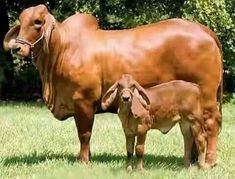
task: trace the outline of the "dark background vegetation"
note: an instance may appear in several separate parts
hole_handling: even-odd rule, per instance
[[[108,29],[121,29],[134,27],[138,25],[152,23],[165,19],[177,17],[199,22],[208,26],[216,32],[223,46],[224,66],[224,87],[227,92],[235,92],[235,0],[179,0],[175,1],[169,0],[92,0],[35,0],[0,0],[0,18],[1,22],[0,29],[0,41],[2,42],[5,34],[9,29],[9,27],[16,23],[19,13],[24,9],[33,5],[41,4],[45,4],[56,18],[57,20],[62,21],[69,16],[77,12],[86,13],[90,13],[98,18],[101,28]],[[2,43],[0,43],[0,100],[33,100],[41,97],[41,85],[38,73],[32,64],[30,59],[20,60],[13,60],[9,53],[3,52]]]

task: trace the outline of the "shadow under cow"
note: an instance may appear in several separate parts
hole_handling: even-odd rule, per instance
[[[75,155],[71,153],[62,153],[62,154],[50,152],[42,153],[33,152],[33,153],[26,155],[27,154],[16,156],[9,156],[3,159],[3,164],[4,166],[17,165],[27,165],[29,166],[41,163],[48,161],[58,160],[62,160],[70,164],[74,164],[77,160],[76,155]],[[178,170],[183,168],[183,161],[182,157],[174,156],[167,156],[159,155],[148,154],[144,155],[144,165],[145,169],[160,168],[162,168],[174,170]],[[91,163],[101,163],[110,164],[115,162],[119,162],[123,163],[123,167],[125,167],[126,160],[126,156],[124,155],[115,155],[111,153],[106,153],[96,154],[94,153],[91,158]],[[136,161],[135,162],[134,160],[134,165],[136,162]],[[136,160],[136,156],[135,158],[134,156],[135,160]]]

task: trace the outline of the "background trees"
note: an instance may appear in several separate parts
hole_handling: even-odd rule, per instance
[[[47,5],[50,10],[59,21],[63,20],[76,12],[87,13],[92,14],[98,18],[101,28],[108,29],[117,29],[130,28],[138,25],[151,23],[170,18],[179,17],[199,22],[208,26],[215,31],[219,37],[223,47],[224,63],[225,85],[225,90],[232,92],[235,90],[235,0],[179,0],[175,1],[169,0],[131,0],[62,0],[57,1],[53,0],[4,0],[0,7],[0,16],[1,20],[0,35],[0,40],[2,40],[10,25],[15,23],[20,12],[24,9],[30,6],[42,3]],[[30,60],[23,60],[25,61],[16,60],[12,63],[11,57],[2,51],[2,42],[0,48],[0,98],[24,99],[25,100],[39,97],[41,88],[40,85],[40,81],[37,73],[32,65]]]

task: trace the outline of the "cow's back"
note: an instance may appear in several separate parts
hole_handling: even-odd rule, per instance
[[[107,31],[99,30],[98,40],[92,43],[98,43],[93,46],[93,51],[97,56],[101,56],[103,61],[102,65],[103,73],[104,91],[124,73],[130,73],[139,83],[145,87],[149,87],[158,84],[172,80],[178,79],[193,82],[199,84],[204,84],[208,83],[212,80],[217,89],[221,79],[221,70],[222,64],[220,50],[215,39],[202,28],[202,25],[187,21],[178,19],[172,19],[153,24],[137,27],[133,29],[117,31]],[[206,73],[208,77],[204,77]]]

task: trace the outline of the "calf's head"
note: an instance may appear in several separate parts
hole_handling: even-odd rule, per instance
[[[11,28],[5,36],[4,41],[4,49],[7,50],[11,50],[12,54],[17,57],[21,58],[25,57],[29,57],[33,58],[33,56],[36,52],[38,53],[42,47],[47,50],[48,50],[48,43],[53,27],[54,21],[55,21],[53,16],[49,13],[45,5],[39,5],[38,6],[32,7],[26,9],[20,14],[19,18],[20,24],[15,26]]]
[[[119,103],[126,104],[131,104],[134,95],[138,98],[141,104],[147,109],[149,109],[150,102],[148,97],[144,89],[139,85],[137,81],[135,81],[131,75],[127,74],[123,75],[122,75],[121,79],[114,83],[107,91],[104,95],[101,102],[102,109],[105,110],[112,104],[117,96],[118,96],[118,99]]]

